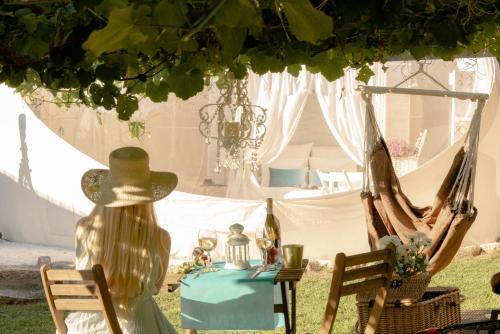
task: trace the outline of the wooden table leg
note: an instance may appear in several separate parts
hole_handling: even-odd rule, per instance
[[[291,298],[291,332],[292,334],[296,333],[296,286],[295,282],[290,282]]]
[[[288,307],[287,296],[286,283],[284,282],[280,282],[281,291],[282,297],[283,309],[285,325],[285,330],[286,334],[291,334],[290,322],[289,315],[289,311]]]

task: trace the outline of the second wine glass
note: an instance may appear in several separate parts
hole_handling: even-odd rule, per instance
[[[256,229],[255,238],[256,244],[260,251],[261,251],[262,259],[262,265],[261,270],[264,271],[268,269],[267,263],[268,261],[268,252],[273,246],[273,241],[269,236],[265,228],[263,227],[259,227]]]
[[[217,271],[217,269],[212,266],[212,259],[210,253],[212,251],[216,248],[217,244],[217,233],[215,229],[200,229],[198,235],[198,239],[199,245],[203,250],[207,252],[208,258],[208,265],[206,265],[206,271]]]

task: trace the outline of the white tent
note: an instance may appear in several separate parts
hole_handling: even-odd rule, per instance
[[[163,169],[175,171],[183,181],[179,190],[156,204],[161,225],[171,232],[173,258],[187,258],[196,243],[197,230],[203,226],[214,226],[221,232],[220,241],[224,238],[224,233],[232,223],[241,222],[251,234],[264,219],[265,212],[263,200],[242,200],[206,196],[221,193],[217,186],[201,187],[201,182],[210,168],[207,164],[207,152],[202,139],[198,134],[196,110],[210,99],[210,93],[202,94],[187,102],[171,99],[164,105],[141,104],[143,114],[135,117],[147,119],[146,125],[150,135],[139,139],[130,139],[126,125],[116,122],[112,115],[102,114],[102,127],[93,113],[48,109],[31,111],[20,96],[7,87],[1,87],[2,111],[0,118],[1,154],[0,169],[2,181],[0,192],[2,214],[0,218],[0,230],[11,240],[69,247],[73,245],[74,223],[91,210],[92,205],[81,193],[79,185],[81,175],[87,169],[99,167],[106,163],[109,152],[116,147],[127,145],[141,145],[151,154],[151,169]],[[365,224],[358,191],[313,198],[280,200],[276,202],[276,214],[281,221],[284,242],[305,244],[305,257],[331,260],[338,251],[350,253],[368,250]],[[476,186],[476,205],[479,209],[479,215],[465,241],[469,243],[483,243],[493,241],[500,235],[500,182],[497,178],[500,162],[500,149],[497,135],[500,131],[500,117],[496,112],[499,106],[500,77],[496,66],[496,80],[483,114]],[[404,191],[418,203],[427,203],[434,195],[460,142],[434,157],[414,172],[401,178]],[[223,243],[219,242],[218,251],[221,256]]]

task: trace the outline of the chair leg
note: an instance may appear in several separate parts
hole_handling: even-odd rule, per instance
[[[330,334],[332,330],[335,320],[338,308],[341,295],[341,290],[343,282],[343,276],[345,269],[345,255],[341,253],[336,256],[332,279],[327,305],[324,316],[319,333],[320,334]]]
[[[66,324],[64,320],[64,312],[56,309],[54,302],[54,298],[51,292],[47,275],[47,271],[51,268],[45,264],[40,269],[40,271],[42,282],[50,312],[52,316],[55,326],[56,326],[57,334],[66,334],[68,330]]]
[[[387,294],[387,289],[383,287],[377,289],[377,291],[373,307],[368,320],[367,325],[364,331],[365,334],[375,334],[383,309],[385,305]]]

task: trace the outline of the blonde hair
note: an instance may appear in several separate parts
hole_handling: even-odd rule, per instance
[[[87,255],[91,265],[98,263],[102,265],[104,270],[112,298],[123,310],[131,307],[131,300],[141,295],[146,287],[151,285],[150,279],[155,261],[159,261],[159,272],[155,279],[159,280],[164,277],[164,273],[167,269],[161,255],[169,253],[164,250],[160,239],[161,235],[152,203],[131,206],[119,207],[108,207],[97,205],[84,223],[77,228],[77,252],[81,252],[80,257]],[[151,252],[154,248],[158,251],[153,254],[158,254],[161,259],[154,259]],[[158,286],[158,281],[153,283]]]

